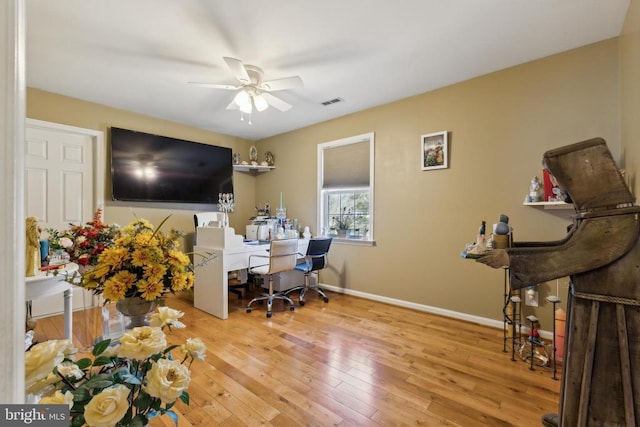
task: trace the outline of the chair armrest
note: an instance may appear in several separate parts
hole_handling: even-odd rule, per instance
[[[267,255],[259,255],[254,254],[249,256],[249,264],[248,269],[251,270],[252,268],[267,265],[269,265],[269,262],[268,262],[261,264],[256,265],[252,265],[252,259],[255,258],[267,259],[271,258]]]

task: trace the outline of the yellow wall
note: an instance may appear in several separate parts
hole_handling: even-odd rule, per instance
[[[250,145],[249,141],[146,116],[112,108],[31,88],[27,92],[27,117],[61,124],[102,131],[105,136],[105,149],[104,158],[108,160],[109,138],[108,128],[113,126],[182,139],[232,148],[234,152],[248,153]],[[156,225],[168,214],[173,214],[165,226],[183,230],[187,235],[186,244],[189,251],[194,228],[193,217],[194,212],[215,210],[215,206],[184,204],[176,209],[174,205],[169,205],[129,202],[115,202],[111,200],[109,163],[107,163],[105,181],[105,220],[110,223],[126,224],[134,219],[132,211]],[[230,225],[243,232],[247,218],[255,214],[255,183],[253,177],[235,171],[234,176],[235,210],[230,216]]]
[[[541,175],[541,158],[545,150],[597,136],[605,137],[616,159],[620,154],[620,116],[618,39],[613,39],[453,85],[449,87],[256,142],[260,155],[271,150],[276,158],[276,170],[255,177],[236,172],[234,176],[238,209],[231,217],[232,226],[241,234],[254,206],[269,200],[274,207],[282,191],[289,216],[316,231],[316,148],[320,143],[368,132],[375,132],[375,247],[334,244],[330,254],[330,269],[322,274],[321,281],[358,291],[493,319],[501,320],[503,273],[459,257],[465,244],[472,242],[482,219],[493,224],[502,212],[510,216],[516,240],[554,240],[564,236],[571,211],[548,211],[521,205],[534,175]],[[115,126],[231,147],[246,154],[251,142],[36,90],[29,89],[27,103],[28,117],[104,131]],[[450,132],[450,167],[444,170],[420,171],[420,135],[445,130]],[[555,283],[541,286],[541,319],[543,329],[551,329],[551,315],[543,296],[556,293]],[[130,217],[129,209],[111,202],[106,205],[107,220],[126,223]],[[136,213],[157,223],[171,209],[135,208]],[[191,231],[193,211],[175,211],[175,226]],[[561,282],[559,296],[565,300],[566,284]]]
[[[620,40],[621,119],[621,141],[623,165],[626,170],[629,184],[636,197],[640,188],[640,83],[639,79],[640,73],[640,3],[635,0],[631,3]]]
[[[375,132],[375,247],[335,244],[330,251],[331,270],[322,274],[321,281],[354,290],[494,319],[501,319],[504,271],[491,269],[460,257],[464,245],[473,241],[481,221],[495,223],[501,213],[509,215],[516,240],[555,240],[565,236],[570,211],[547,211],[522,205],[532,176],[541,176],[541,162],[543,151],[598,136],[606,139],[616,159],[619,154],[618,40],[613,39],[471,80],[435,91],[260,141],[257,148],[261,152],[271,150],[276,158],[277,170],[257,178],[256,193],[263,199],[275,200],[280,191],[284,193],[289,217],[296,217],[316,234],[316,146],[320,143],[369,132]],[[450,132],[450,167],[445,170],[424,171],[420,169],[420,135],[445,130]],[[543,308],[540,315],[543,329],[550,328],[551,310]],[[541,304],[549,293],[556,294],[556,282],[542,287]],[[566,284],[560,287],[560,298],[565,299]]]

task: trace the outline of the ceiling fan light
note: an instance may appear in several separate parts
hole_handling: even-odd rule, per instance
[[[257,111],[261,112],[267,109],[269,105],[266,99],[261,95],[256,95],[253,99]]]
[[[252,103],[250,98],[249,101],[249,102],[245,104],[239,105],[239,107],[240,111],[247,114],[251,114],[252,110]]]
[[[251,96],[244,90],[240,90],[237,94],[234,99],[234,102],[239,106],[240,110],[247,109],[251,110]]]

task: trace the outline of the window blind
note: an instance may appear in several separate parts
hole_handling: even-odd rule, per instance
[[[343,145],[324,149],[323,178],[322,189],[328,189],[358,187],[368,187],[370,178],[369,152],[370,142],[368,140],[360,142]]]

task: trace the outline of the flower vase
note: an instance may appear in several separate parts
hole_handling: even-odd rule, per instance
[[[156,303],[155,301],[148,301],[139,297],[128,297],[118,301],[117,300],[116,307],[118,311],[129,318],[130,322],[126,325],[126,329],[129,330],[136,327],[149,326],[149,323],[146,316],[155,309]]]

